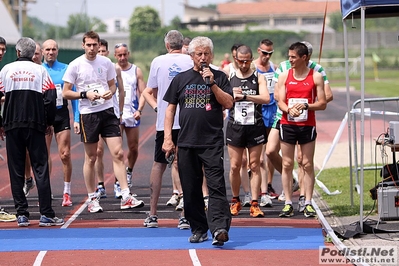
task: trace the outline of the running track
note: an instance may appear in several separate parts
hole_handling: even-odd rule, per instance
[[[134,172],[132,192],[145,201],[146,206],[140,209],[119,210],[119,200],[113,198],[112,189],[114,178],[111,167],[111,159],[107,150],[104,159],[106,178],[106,186],[108,198],[100,200],[105,212],[93,214],[87,212],[86,201],[86,191],[82,175],[82,166],[84,158],[83,146],[79,141],[79,137],[73,134],[72,139],[72,158],[73,162],[72,191],[73,207],[61,207],[63,183],[61,166],[54,139],[51,151],[53,162],[51,181],[54,198],[53,205],[57,215],[65,219],[66,223],[63,227],[41,228],[37,225],[39,219],[36,188],[32,191],[28,198],[31,215],[31,225],[27,228],[18,228],[16,222],[0,224],[0,265],[118,265],[236,265],[318,265],[319,247],[325,245],[322,228],[316,219],[307,219],[297,213],[291,218],[278,218],[278,214],[283,205],[275,199],[273,208],[263,208],[266,218],[250,218],[248,208],[243,208],[239,216],[233,218],[229,241],[222,247],[211,246],[211,234],[209,240],[199,244],[192,244],[187,241],[191,231],[177,229],[178,213],[164,204],[171,195],[171,181],[169,169],[165,172],[158,213],[159,217],[159,229],[146,229],[141,225],[149,210],[149,175],[152,163],[155,131],[155,113],[147,106],[143,113],[142,123],[140,131],[140,142],[139,155]],[[14,211],[6,162],[0,160],[0,204],[10,211]],[[274,184],[276,190],[281,191],[281,180],[276,174]],[[0,151],[7,161],[4,144]],[[228,170],[225,173],[228,190]],[[228,169],[228,159],[225,168]],[[296,199],[298,194],[293,194]],[[228,193],[230,199],[230,189]]]

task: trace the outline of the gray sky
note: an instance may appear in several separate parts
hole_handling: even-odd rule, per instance
[[[156,9],[162,17],[161,11],[162,1],[164,4],[165,23],[167,26],[176,15],[183,19],[183,0],[153,0],[149,1],[131,0],[87,0],[87,12],[90,17],[97,17],[103,20],[116,17],[123,17],[130,18],[133,12],[136,7],[149,5]],[[32,3],[28,4],[28,16],[36,17],[45,22],[62,26],[66,26],[69,15],[83,12],[85,8],[84,4],[84,0],[37,0],[36,4]],[[197,7],[209,4],[214,4],[227,2],[227,0],[188,0],[189,5]]]

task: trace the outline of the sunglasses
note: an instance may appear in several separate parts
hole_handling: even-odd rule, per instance
[[[257,48],[262,52],[263,55],[270,55],[271,56],[274,52],[274,50],[270,51],[262,50],[261,48]]]
[[[127,44],[123,43],[119,43],[115,45],[115,48],[126,47],[127,47]]]
[[[241,60],[236,57],[235,59],[238,63],[243,64],[250,63],[254,60],[253,59],[243,60]]]

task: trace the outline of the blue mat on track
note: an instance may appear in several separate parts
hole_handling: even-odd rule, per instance
[[[0,251],[27,251],[62,250],[152,250],[207,249],[214,248],[211,244],[211,237],[209,232],[208,234],[209,240],[202,243],[194,244],[188,242],[188,238],[191,234],[190,230],[180,230],[176,228],[96,228],[77,229],[75,228],[63,229],[30,229],[6,230],[0,230]],[[236,250],[312,250],[319,249],[324,243],[321,229],[309,228],[247,227],[232,227],[229,232],[230,240],[221,248]]]

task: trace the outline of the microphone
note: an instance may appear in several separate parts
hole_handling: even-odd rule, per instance
[[[204,68],[208,68],[207,64],[204,62],[202,62],[201,65],[201,69],[203,72]],[[205,77],[205,81],[206,85],[210,85],[210,77],[208,76],[209,77]]]

